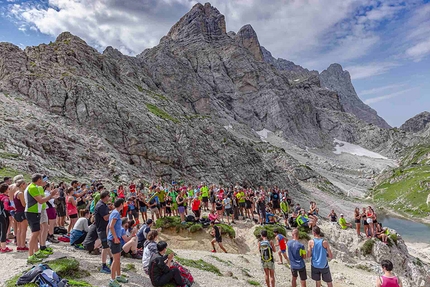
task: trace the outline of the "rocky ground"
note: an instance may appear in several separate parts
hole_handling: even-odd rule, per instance
[[[211,254],[210,237],[207,230],[197,235],[184,232],[177,234],[171,231],[163,231],[161,238],[168,241],[169,247],[175,251],[181,258],[196,260],[200,259],[217,267],[222,275],[218,275],[213,273],[195,268],[189,268],[196,281],[195,286],[251,286],[251,284],[259,284],[264,287],[264,277],[260,264],[257,247],[257,241],[253,235],[254,224],[247,222],[239,222],[234,228],[237,235],[235,240],[223,240],[229,254],[219,253]],[[388,256],[394,263],[397,271],[405,282],[405,287],[428,286],[423,275],[426,271],[413,263],[408,262],[414,258],[406,254],[400,238],[398,246],[390,248],[379,242],[375,243],[371,255],[364,256],[356,251],[366,240],[355,238],[353,229],[345,231],[324,222],[321,227],[333,250],[335,259],[330,262],[330,266],[335,286],[343,287],[349,286],[368,287],[372,285],[380,271],[377,261]],[[83,251],[77,250],[65,243],[61,243],[52,245],[55,251],[47,261],[65,256],[75,258],[79,260],[81,267],[89,271],[92,275],[82,279],[95,286],[107,286],[110,276],[98,272],[100,265],[100,256],[93,256]],[[0,254],[0,262],[12,262],[12,264],[0,264],[0,283],[2,284],[9,278],[29,267],[26,262],[26,254],[13,252],[9,254]],[[149,279],[141,269],[141,261],[127,258],[121,258],[123,268],[127,264],[133,264],[137,270],[125,272],[131,282],[123,286],[151,286]],[[291,273],[286,266],[276,264],[276,274],[277,286],[291,286]],[[310,273],[309,259],[307,260],[308,277]],[[399,264],[403,265],[404,271],[400,268]],[[307,282],[313,284],[310,278]],[[290,238],[290,232],[286,235]],[[413,279],[408,278],[412,274]],[[275,260],[279,260],[277,255]]]

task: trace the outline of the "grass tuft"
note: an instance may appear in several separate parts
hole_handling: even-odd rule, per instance
[[[218,268],[212,264],[209,263],[204,261],[201,259],[197,260],[187,259],[179,257],[175,257],[175,260],[181,264],[186,266],[196,268],[204,271],[211,272],[219,276],[222,276],[222,274]]]
[[[236,234],[235,235],[235,230],[230,226],[226,224],[215,224],[219,227],[220,227],[221,234],[226,234],[232,239],[234,239]]]
[[[152,113],[157,116],[163,119],[171,121],[175,123],[179,123],[180,121],[169,114],[163,110],[152,104],[146,104],[147,109]]]
[[[260,239],[262,230],[266,230],[267,232],[268,238],[269,240],[273,240],[275,238],[274,231],[276,230],[281,234],[285,236],[286,236],[286,231],[284,227],[276,224],[272,225],[267,224],[262,226],[257,226],[255,230],[254,231],[254,236],[258,239]]]
[[[369,255],[371,254],[373,249],[374,243],[375,243],[373,239],[368,239],[363,245],[360,249],[362,253],[364,256]]]
[[[260,283],[256,281],[252,280],[247,280],[248,283],[253,286],[260,286]]]

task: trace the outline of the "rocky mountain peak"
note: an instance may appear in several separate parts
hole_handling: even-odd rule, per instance
[[[419,132],[423,130],[427,127],[430,122],[430,113],[426,111],[423,112],[413,117],[405,122],[400,128],[401,129],[405,131],[412,132]]]
[[[65,31],[67,32],[61,32],[63,33],[59,34],[55,41],[55,42],[59,43],[60,42],[70,42],[72,41],[79,42],[86,45],[88,44],[83,40],[77,36],[74,35],[69,32]]]
[[[250,24],[246,24],[248,25],[243,26],[238,32],[235,37],[237,43],[245,48],[251,52],[256,60],[261,61],[263,61],[263,56],[260,44],[256,33],[252,26]]]
[[[343,69],[340,64],[335,63],[330,65],[327,69],[320,73],[321,86],[337,92],[338,93],[341,104],[345,111],[354,115],[365,122],[371,123],[382,128],[391,128],[385,121],[385,120],[378,116],[376,111],[362,102],[358,96],[353,86],[349,72]]]
[[[202,36],[206,39],[215,39],[226,34],[226,26],[225,17],[218,10],[209,3],[203,4],[198,3],[173,26],[168,33],[167,37],[173,40],[177,40],[193,38]]]

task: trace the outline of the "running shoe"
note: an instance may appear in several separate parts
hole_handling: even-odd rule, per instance
[[[76,244],[73,246],[77,249],[81,250],[85,250],[84,246],[81,244]]]
[[[101,273],[110,274],[111,274],[111,269],[109,267],[105,266],[103,266],[100,271]]]
[[[122,276],[117,276],[115,280],[116,281],[120,283],[127,283],[129,282],[128,279]]]
[[[41,258],[41,259],[49,257],[49,256],[50,255],[45,252],[41,250],[40,250],[34,254],[37,258]]]
[[[6,253],[11,252],[14,250],[7,247],[6,247],[2,249],[0,249],[0,253]]]
[[[42,261],[42,259],[37,257],[34,253],[33,255],[29,256],[27,260],[27,261],[29,264],[33,264],[38,263]]]
[[[17,247],[17,252],[25,252],[29,250],[28,247]]]
[[[215,253],[216,253],[216,250],[215,249],[210,252]]]
[[[115,279],[114,281],[110,281],[109,286],[110,287],[121,287],[121,286]]]
[[[49,255],[52,255],[54,252],[52,248],[48,247],[47,246],[44,250],[40,250]]]
[[[52,243],[59,243],[59,240],[54,237],[56,236],[52,235],[49,235],[47,240]]]

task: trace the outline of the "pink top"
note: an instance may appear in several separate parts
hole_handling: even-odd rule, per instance
[[[398,278],[394,276],[395,277],[391,277],[381,276],[381,279],[382,283],[381,287],[399,287],[398,280]]]
[[[208,218],[209,218],[210,221],[213,221],[217,219],[218,215],[216,214],[209,214]]]
[[[73,215],[78,213],[77,208],[76,206],[75,206],[70,202],[69,201],[70,196],[68,196],[66,200],[67,204],[67,214],[69,215]]]

